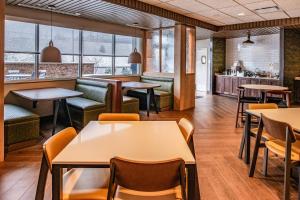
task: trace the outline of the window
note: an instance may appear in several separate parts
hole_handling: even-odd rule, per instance
[[[111,34],[102,33],[86,31],[83,31],[83,63],[82,74],[83,76],[100,75],[112,75],[113,73],[113,67],[112,63],[113,55],[113,35]]]
[[[75,78],[78,76],[79,56],[80,56],[79,51],[79,30],[57,27],[52,27],[52,39],[54,46],[58,48],[61,52],[62,56],[62,63],[56,64],[58,63],[41,63],[40,61],[38,73],[38,78],[42,79],[46,79],[69,78]],[[51,26],[41,25],[39,27],[39,52],[41,52],[44,48],[48,46],[49,42],[51,39]]]
[[[35,66],[36,45],[35,38],[36,27],[35,24],[26,23],[6,20],[5,35],[5,59],[4,57],[5,64],[4,68],[5,72],[5,81],[10,80],[29,80],[34,78]]]

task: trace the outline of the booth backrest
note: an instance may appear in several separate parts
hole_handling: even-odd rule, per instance
[[[91,80],[77,79],[76,84],[76,90],[84,93],[82,97],[85,98],[93,100],[98,102],[105,103],[108,108],[111,108],[111,103],[112,87],[110,83],[97,81]]]
[[[144,82],[151,83],[159,84],[162,85],[154,90],[158,90],[167,92],[171,94],[173,94],[173,90],[174,80],[173,78],[157,77],[147,76],[141,76],[141,82]]]

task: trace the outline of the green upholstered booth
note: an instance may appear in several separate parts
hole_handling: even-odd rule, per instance
[[[173,91],[174,79],[172,78],[158,77],[146,76],[142,76],[141,78],[141,82],[152,83],[158,84],[161,86],[157,88],[154,88],[154,91],[157,102],[158,108],[159,106],[160,111],[171,110],[173,109],[173,103],[174,95]],[[140,108],[145,110],[146,106],[146,96],[147,90],[137,89],[135,90],[129,90],[127,94],[128,96],[135,97],[139,98],[140,102]]]
[[[122,113],[139,113],[139,99],[137,98],[127,96],[123,96],[122,109]]]
[[[14,105],[10,104],[5,104],[4,107],[4,117],[5,147],[6,151],[7,151],[8,146],[14,144],[21,142],[28,141],[26,140],[38,139],[40,135],[39,133],[40,121],[39,116],[19,106]]]
[[[82,92],[83,96],[80,97],[68,98],[67,101],[69,107],[72,120],[76,126],[83,127],[90,121],[97,120],[100,113],[111,112],[112,106],[111,107],[112,97],[112,87],[110,83],[93,80],[78,79],[76,82],[75,90]]]

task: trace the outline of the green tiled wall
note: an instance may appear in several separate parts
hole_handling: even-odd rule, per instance
[[[224,38],[213,38],[212,41],[213,41],[212,54],[213,58],[212,59],[213,74],[218,73],[220,73],[224,71],[225,69],[226,48],[226,39]]]

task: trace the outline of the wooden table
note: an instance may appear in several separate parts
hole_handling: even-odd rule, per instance
[[[267,91],[281,91],[288,90],[288,87],[279,86],[275,85],[268,85],[252,84],[245,84],[240,86],[246,89],[259,90],[261,93],[261,100],[264,101],[266,95],[265,95]]]
[[[252,116],[259,117],[263,114],[268,117],[274,120],[281,121],[290,124],[295,131],[300,132],[300,122],[299,118],[300,114],[300,108],[283,108],[281,109],[264,109],[250,110],[246,110],[246,120],[244,128],[244,131],[242,139],[245,143],[245,147],[244,156],[245,163],[249,164],[250,162],[250,140],[251,118]],[[242,154],[240,150],[239,157],[242,158]]]
[[[188,172],[188,192],[189,200],[196,200],[200,199],[199,187],[198,183],[197,170],[195,159],[182,134],[176,122],[174,121],[142,121],[120,122],[108,122],[92,121],[54,158],[52,166],[52,194],[53,200],[59,199],[61,194],[62,188],[61,180],[62,176],[61,174],[62,168],[109,168],[110,164],[110,159],[116,156],[133,160],[149,162],[158,161],[162,161],[177,158],[182,158],[185,162]]]
[[[155,108],[157,115],[159,111],[157,105],[156,98],[155,100],[154,88],[160,87],[160,85],[158,84],[147,83],[141,82],[126,82],[122,83],[122,88],[135,89],[146,89],[147,91],[147,116],[149,116],[150,109],[150,105],[151,101],[152,101],[154,105],[154,109]]]
[[[68,106],[66,102],[66,98],[74,97],[83,95],[83,93],[81,92],[60,88],[44,88],[40,89],[35,89],[23,90],[11,91],[15,94],[21,97],[32,101],[33,103],[33,108],[36,108],[37,102],[40,101],[49,100],[53,101],[53,110],[54,112],[53,123],[52,136],[55,132],[56,126],[58,113],[60,105],[61,105],[64,110],[66,114],[70,124],[72,127],[72,122]]]

